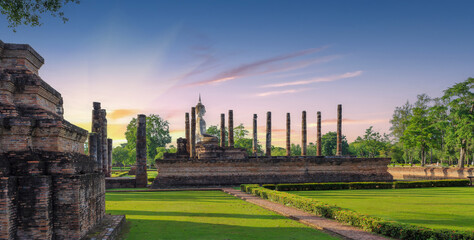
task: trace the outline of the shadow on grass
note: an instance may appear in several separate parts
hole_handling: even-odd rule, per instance
[[[272,240],[311,239],[337,239],[326,234],[310,228],[277,226],[275,227],[261,227],[245,226],[229,225],[224,222],[219,224],[183,221],[157,220],[129,219],[131,226],[128,233],[125,234],[125,238],[130,240],[155,239],[189,239],[198,240],[202,239],[211,240],[215,239],[222,240],[228,239],[249,240],[259,239],[262,240],[267,239]]]
[[[474,221],[474,217],[467,215],[461,216],[457,214],[454,218],[452,214],[430,213],[426,213],[400,212],[405,213],[407,217],[402,220],[405,224],[406,223],[417,225],[431,225],[430,227],[432,228],[447,229],[447,226],[456,226],[456,229],[460,230],[469,231],[473,231]]]
[[[172,217],[197,217],[220,218],[231,218],[254,219],[285,219],[285,217],[278,215],[270,215],[244,214],[222,213],[210,213],[206,212],[202,213],[194,212],[180,212],[158,211],[147,211],[125,210],[109,210],[108,213],[115,215],[124,215],[122,214],[129,215],[149,216]]]
[[[187,191],[177,192],[176,191],[170,192],[116,192],[110,191],[112,192],[107,192],[106,201],[108,197],[114,200],[112,201],[166,201],[188,201],[211,202],[221,202],[230,199],[234,199],[234,197],[228,195],[222,194],[215,194],[211,196],[198,192]],[[215,193],[222,193],[219,191],[209,191]]]

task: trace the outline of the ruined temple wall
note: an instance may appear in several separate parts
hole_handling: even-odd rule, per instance
[[[85,236],[87,232],[101,220],[105,213],[105,187],[104,174],[94,171],[94,162],[84,155],[75,153],[64,153],[37,151],[21,151],[0,154],[0,179],[2,183],[0,187],[0,212],[5,213],[0,215],[0,239],[79,239]]]
[[[469,176],[474,176],[474,168],[457,168],[435,167],[389,167],[388,172],[392,175],[394,179],[407,180],[422,180],[420,179],[428,180],[451,179],[465,179]]]
[[[38,76],[38,70],[45,61],[27,44],[5,44],[0,41],[0,239],[82,239],[105,215],[105,182],[103,172],[98,170],[97,162],[89,156],[84,155],[84,143],[88,135],[87,131],[68,122],[63,117],[63,101],[61,95]]]
[[[252,157],[244,159],[211,159],[207,160],[199,159],[171,159],[157,160],[156,165],[159,173],[153,184],[152,188],[224,185],[235,185],[247,183],[258,183],[262,184],[281,183],[326,182],[382,181],[392,181],[392,177],[387,171],[387,166],[390,162],[390,158],[360,158],[338,157],[318,157],[308,156],[306,157]]]

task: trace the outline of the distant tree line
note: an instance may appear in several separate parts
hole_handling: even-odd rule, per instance
[[[473,164],[474,106],[474,94],[472,91],[474,83],[474,78],[470,78],[463,82],[458,83],[445,90],[443,96],[435,98],[431,98],[425,94],[418,95],[416,102],[412,104],[408,101],[402,106],[395,109],[391,122],[392,125],[390,129],[393,137],[394,147],[398,153],[392,156],[393,161],[413,164],[414,163],[420,163],[423,167],[427,162],[428,157],[430,163],[439,162],[446,164],[457,164],[460,168],[469,163]]]

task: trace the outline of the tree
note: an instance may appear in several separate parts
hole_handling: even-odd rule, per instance
[[[133,164],[135,158],[132,159],[131,156],[130,151],[126,146],[126,144],[121,144],[121,145],[114,148],[113,148],[112,152],[112,156],[113,164],[122,166],[129,165]]]
[[[286,156],[286,149],[285,149],[281,147],[276,147],[272,145],[271,148],[271,155],[274,156]]]
[[[474,137],[474,118],[473,114],[474,110],[474,94],[472,90],[474,87],[474,78],[468,78],[465,82],[458,83],[444,91],[442,99],[447,101],[448,111],[447,120],[449,123],[446,135],[446,142],[450,145],[459,148],[459,159],[458,164],[460,168],[463,168],[467,150],[469,143],[472,145],[472,140]]]
[[[43,25],[40,20],[42,14],[48,13],[54,17],[59,17],[64,23],[68,21],[68,18],[65,17],[64,12],[60,10],[68,3],[75,3],[77,4],[81,1],[77,0],[0,0],[1,13],[6,16],[7,20],[9,24],[8,27],[12,28],[15,33],[16,27],[20,25],[33,26],[31,27]]]
[[[400,107],[396,107],[391,119],[390,122],[393,125],[390,127],[391,135],[394,136],[397,141],[402,137],[407,127],[407,122],[408,118],[412,115],[412,110],[413,106],[407,101],[404,105]]]
[[[253,142],[252,138],[248,138],[247,136],[249,135],[249,131],[245,129],[244,125],[241,123],[236,128],[235,126],[233,130],[234,132],[234,147],[238,148],[242,148],[246,149],[247,153],[250,155],[254,154],[253,153]],[[206,131],[206,133],[214,136],[218,138],[219,144],[220,142],[220,129],[221,128],[216,125],[211,125]],[[257,143],[257,153],[263,153],[262,147],[261,145]],[[225,128],[225,136],[228,136],[228,130],[229,129]],[[226,137],[225,141],[225,145],[228,145],[228,138]]]
[[[325,156],[333,156],[336,154],[337,144],[337,133],[335,132],[329,132],[325,134],[324,134],[321,139],[322,155]],[[349,154],[349,146],[347,142],[346,138],[343,134],[342,139],[342,154],[345,155]]]
[[[302,150],[300,145],[298,144],[294,145],[296,144],[291,143],[290,148],[290,152],[292,156],[301,156]],[[286,151],[285,149],[285,153],[286,155]]]
[[[152,114],[146,117],[146,129],[147,155],[147,159],[154,160],[157,153],[157,147],[166,147],[166,144],[171,143],[171,137],[169,133],[169,125],[168,121],[164,120],[158,115]],[[130,149],[136,149],[137,118],[133,118],[127,126],[125,134],[127,141],[127,147]]]
[[[161,147],[157,147],[157,153],[154,159],[155,160],[159,159],[163,159],[164,158],[164,154],[167,153],[176,153],[177,151],[177,150],[172,144],[169,148]]]
[[[414,106],[412,110],[413,115],[409,117],[406,122],[407,126],[401,139],[404,144],[410,147],[417,147],[420,149],[421,157],[421,166],[424,166],[426,163],[426,152],[432,147],[435,142],[434,140],[439,133],[437,131],[433,124],[433,121],[428,117],[429,111],[429,104],[431,100],[426,94],[418,95],[418,99]]]
[[[386,155],[389,150],[391,145],[387,135],[386,134],[382,135],[378,132],[373,131],[373,126],[370,126],[366,131],[363,137],[358,137],[354,142],[349,145],[350,151],[354,153],[360,157],[368,157],[372,158]]]
[[[206,135],[207,134],[217,137],[219,144],[220,142],[220,127],[216,125],[210,125],[206,131]],[[226,126],[224,130],[225,132],[225,136],[226,136],[224,140],[225,141],[225,145],[228,145],[228,140],[227,138],[228,134],[228,130]]]

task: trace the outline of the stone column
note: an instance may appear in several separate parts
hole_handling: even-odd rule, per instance
[[[302,114],[302,139],[301,154],[302,156],[306,156],[307,148],[307,134],[306,117],[306,111],[303,111]]]
[[[113,144],[113,140],[109,138],[108,140],[107,138],[108,154],[108,172],[106,176],[109,177],[111,176],[112,168],[112,156]]]
[[[317,113],[317,154],[315,155],[320,156],[321,156],[322,152],[321,154],[322,147],[321,142],[321,113],[319,110]]]
[[[258,149],[257,130],[257,114],[254,114],[253,117],[253,153],[256,157]]]
[[[102,139],[102,131],[101,126],[102,128],[101,107],[101,103],[99,102],[93,102],[92,120],[92,124],[91,131],[92,132],[97,134],[96,138],[96,142],[97,148],[96,146],[98,168],[102,171],[103,159],[102,149],[101,145]]]
[[[192,107],[191,110],[191,129],[190,148],[190,157],[194,158],[195,157],[196,157],[195,145],[196,143],[196,114],[195,107]]]
[[[290,113],[287,113],[286,130],[286,156],[291,156],[291,126]]]
[[[271,112],[267,112],[267,117],[266,134],[266,156],[271,156]]]
[[[101,140],[100,145],[102,149],[102,168],[105,175],[107,176],[108,174],[109,169],[108,168],[108,153],[107,134],[107,126],[106,111],[105,109],[101,109],[100,114],[101,112],[101,131],[102,129]]]
[[[185,136],[187,144],[186,145],[186,150],[189,155],[190,153],[190,124],[189,113],[185,113]]]
[[[146,134],[146,116],[143,114],[138,115],[137,131],[136,154],[136,187],[147,187],[147,157]]]
[[[225,133],[225,114],[221,114],[221,118],[220,131],[220,147],[225,147],[225,136],[226,138]]]
[[[230,147],[234,147],[234,140],[233,123],[233,110],[229,110],[228,117],[228,128],[229,134],[228,132],[229,138],[228,142],[229,146]]]
[[[101,164],[100,166],[98,162],[97,147],[97,133],[93,132],[92,131],[89,135],[89,142],[88,140],[89,148],[89,156],[91,160],[97,163],[95,168],[96,168],[97,172],[101,170]]]
[[[337,110],[337,145],[336,154],[337,156],[341,156],[342,154],[342,106],[343,105],[339,104]]]

